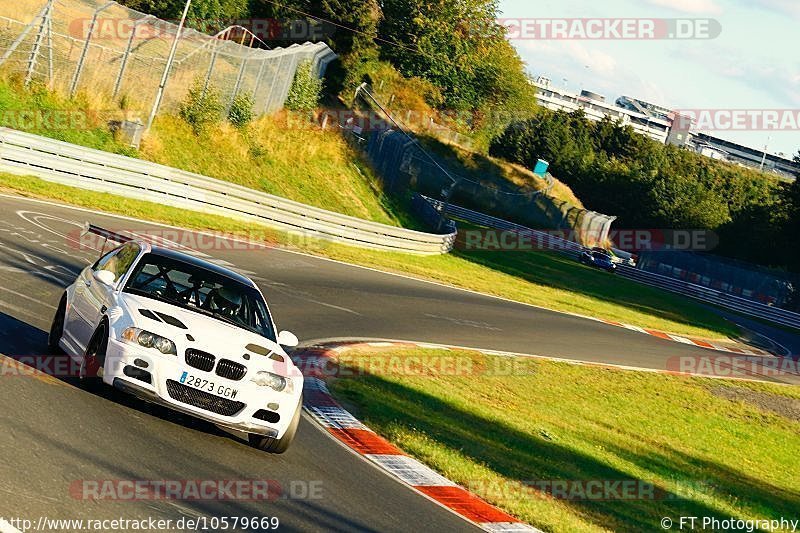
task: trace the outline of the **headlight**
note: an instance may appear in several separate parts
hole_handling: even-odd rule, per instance
[[[176,345],[170,340],[147,331],[132,327],[123,330],[122,339],[128,342],[148,348],[152,348],[157,350],[164,354],[177,355]]]
[[[260,386],[269,387],[279,392],[283,391],[288,393],[292,392],[293,388],[292,381],[286,378],[270,372],[262,371],[257,373],[251,380],[255,384]]]

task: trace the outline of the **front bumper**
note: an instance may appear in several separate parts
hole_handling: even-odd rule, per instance
[[[249,379],[249,375],[238,381],[229,380],[214,374],[189,367],[182,356],[163,355],[154,350],[143,348],[113,339],[109,340],[103,376],[104,382],[139,398],[207,421],[226,429],[278,438],[282,437],[289,425],[296,410],[302,407],[299,403],[302,390],[302,380],[298,388],[296,383],[292,393],[280,392],[254,384]],[[206,378],[222,386],[237,390],[236,400],[245,406],[231,416],[222,415],[172,397],[168,391],[167,380],[177,381],[182,373],[187,371],[196,376]],[[151,375],[150,384],[125,374],[126,366],[143,369]],[[258,410],[268,410],[279,415],[280,420],[272,423],[253,417]]]

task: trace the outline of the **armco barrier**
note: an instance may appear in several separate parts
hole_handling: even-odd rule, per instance
[[[791,327],[800,328],[800,314],[767,305],[720,291],[654,273],[648,272],[621,264],[617,270],[618,274],[635,281],[687,296],[708,303],[720,306],[741,313]]]
[[[672,292],[747,315],[791,327],[800,328],[800,314],[774,307],[716,290],[621,264],[617,269],[617,274],[631,280]],[[440,211],[444,209],[445,215],[470,222],[482,226],[497,229],[525,233],[540,239],[546,248],[576,258],[583,247],[576,243],[504,220],[458,206],[441,202],[427,197],[423,197],[435,208]]]
[[[451,203],[446,204],[442,201],[433,199],[423,195],[418,195],[429,203],[438,211],[444,210],[444,214],[448,217],[459,219],[485,227],[527,234],[539,241],[544,248],[566,254],[576,258],[585,247],[574,242],[559,238],[546,232],[539,231],[502,219],[488,215],[455,205]]]
[[[166,205],[258,223],[283,230],[363,247],[431,255],[447,253],[452,249],[456,234],[431,234],[372,222],[328,211],[250,189],[238,185],[141,160],[83,147],[5,128],[0,128],[0,170],[19,175],[32,175],[51,182],[160,203]]]

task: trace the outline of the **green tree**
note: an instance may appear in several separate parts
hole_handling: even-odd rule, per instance
[[[212,86],[204,87],[204,83],[202,79],[198,78],[193,83],[189,90],[185,99],[179,106],[179,114],[183,120],[187,122],[192,128],[195,134],[199,135],[203,133],[213,124],[219,122],[224,108],[222,104],[220,94],[218,90]]]
[[[308,112],[315,110],[319,103],[322,86],[322,82],[314,71],[311,61],[305,61],[297,67],[294,79],[289,91],[285,104],[286,108],[293,111]]]
[[[207,33],[213,33],[232,25],[237,21],[248,16],[249,8],[247,0],[193,0],[187,17],[187,25]],[[185,4],[185,0],[120,0],[121,4],[138,11],[154,15],[159,18],[175,22],[181,17]]]
[[[246,92],[241,92],[234,97],[228,112],[228,121],[236,127],[243,130],[254,118],[254,110],[253,112],[254,101],[252,95]]]

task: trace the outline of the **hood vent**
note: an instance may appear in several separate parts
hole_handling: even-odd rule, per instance
[[[248,344],[245,348],[250,351],[259,355],[266,356],[273,360],[280,362],[284,362],[285,360],[281,355],[277,354],[270,350],[264,347],[258,345],[252,344]]]
[[[161,321],[158,316],[155,315],[152,311],[145,309],[138,309],[139,313],[149,319],[159,322],[161,322]]]
[[[156,312],[146,309],[138,309],[139,313],[143,316],[150,319],[158,322],[162,322],[178,328],[186,330],[188,327],[176,318],[166,314],[160,312]]]
[[[159,312],[155,312],[164,322],[175,327],[182,329],[188,329],[188,327],[176,318],[166,314]]]

